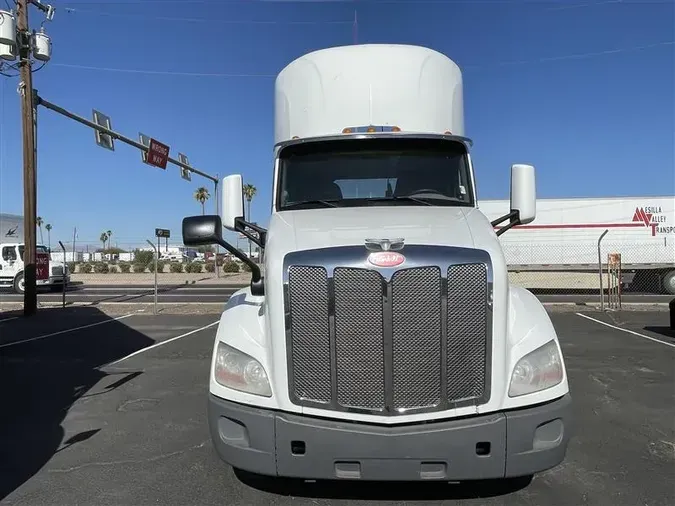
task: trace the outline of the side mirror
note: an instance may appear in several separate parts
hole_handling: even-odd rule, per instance
[[[511,166],[511,184],[510,207],[511,211],[518,211],[519,224],[526,224],[532,222],[536,216],[536,192],[535,169],[532,165],[520,164],[515,164]]]
[[[237,220],[244,218],[244,201],[242,176],[238,174],[225,177],[222,182],[222,213],[223,217],[222,224],[229,230],[235,231]]]
[[[198,215],[184,218],[182,224],[182,231],[183,243],[187,246],[197,246],[219,244],[222,242],[222,222],[220,216],[216,215]]]

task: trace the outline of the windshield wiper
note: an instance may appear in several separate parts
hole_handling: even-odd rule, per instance
[[[287,204],[283,206],[283,210],[291,210],[289,209],[310,205],[314,205],[319,204],[325,207],[338,207],[336,203],[340,200],[308,200],[304,201],[300,201]]]
[[[414,202],[429,206],[433,206],[433,204],[427,201],[420,198],[413,197],[407,196],[393,196],[391,197],[381,197],[367,198],[366,201],[405,201]]]

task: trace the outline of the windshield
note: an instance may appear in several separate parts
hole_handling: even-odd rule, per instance
[[[473,201],[467,155],[464,145],[458,142],[436,139],[390,139],[342,140],[291,145],[284,149],[280,156],[277,206],[279,210],[378,205],[435,206],[474,206]]]
[[[36,248],[36,252],[39,253],[45,253],[49,254],[50,253],[48,249],[46,247],[42,246],[37,246]],[[23,245],[19,245],[21,246],[18,246],[20,258],[23,262],[23,257],[25,248]]]

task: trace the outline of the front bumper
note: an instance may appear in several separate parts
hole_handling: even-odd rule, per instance
[[[236,468],[265,475],[313,479],[350,479],[404,481],[431,480],[453,481],[504,478],[530,475],[556,466],[564,459],[570,436],[571,420],[571,398],[569,394],[549,403],[527,408],[460,419],[392,427],[317,418],[256,408],[226,401],[210,394],[208,407],[211,436],[217,452],[224,461]]]

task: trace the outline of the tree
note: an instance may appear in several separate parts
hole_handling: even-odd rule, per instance
[[[52,229],[53,228],[51,224],[46,224],[45,229],[47,230],[48,234],[48,247],[50,251],[51,249],[51,241],[50,232]]]
[[[204,187],[200,187],[195,191],[194,196],[194,197],[202,206],[202,213],[204,216],[205,212],[205,208],[204,207],[205,203],[210,197],[209,191]]]
[[[113,234],[111,230],[107,230],[106,233],[106,234],[108,237],[108,248],[109,250],[111,246],[110,239],[112,235]],[[105,250],[105,245],[104,248]]]
[[[251,184],[247,184],[243,186],[243,193],[245,198],[247,202],[247,212],[246,219],[250,222],[252,222],[250,209],[251,207],[251,202],[253,198],[256,194],[257,190],[255,186]],[[253,256],[252,255],[252,246],[249,238],[249,257]]]
[[[40,243],[43,244],[44,244],[43,237],[42,226],[44,222],[42,217],[38,216],[36,219],[36,223],[39,228],[40,236]]]
[[[103,243],[103,249],[105,252],[106,241],[107,243],[108,237],[108,236],[106,232],[103,232],[100,236],[99,240]]]

